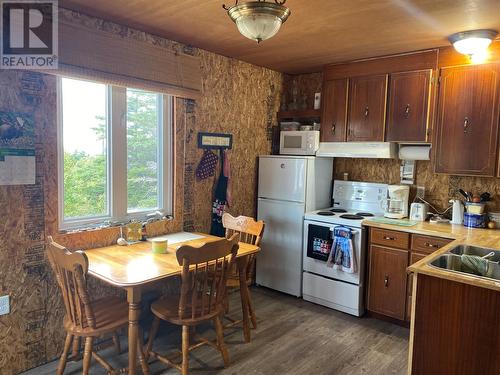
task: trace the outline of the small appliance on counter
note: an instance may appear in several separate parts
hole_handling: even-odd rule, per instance
[[[464,216],[464,207],[460,199],[453,199],[448,202],[452,203],[452,217],[451,224],[463,224]]]
[[[410,211],[410,220],[419,221],[425,221],[427,217],[429,211],[429,207],[427,203],[423,203],[415,202],[411,204]]]
[[[408,185],[389,185],[387,191],[387,199],[385,200],[384,215],[385,217],[395,219],[402,219],[408,217],[409,194],[409,190],[410,190]]]

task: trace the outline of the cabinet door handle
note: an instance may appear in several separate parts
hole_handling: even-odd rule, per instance
[[[369,113],[369,107],[367,106],[365,107],[364,116],[367,117],[368,117]]]
[[[468,132],[468,128],[470,124],[470,121],[468,117],[465,117],[464,120],[463,126],[464,130],[464,134],[467,134]]]
[[[389,276],[387,275],[385,275],[384,280],[384,287],[386,287],[386,289],[389,285]]]
[[[409,117],[409,116],[411,109],[410,104],[407,104],[405,107],[404,114],[404,116],[407,120]]]
[[[384,236],[384,239],[387,240],[391,240],[392,241],[396,239],[394,237]]]
[[[336,123],[334,122],[333,121],[331,129],[333,135],[334,134],[335,134],[336,127]]]
[[[428,247],[436,248],[440,247],[436,244],[434,244],[426,242],[424,245]]]

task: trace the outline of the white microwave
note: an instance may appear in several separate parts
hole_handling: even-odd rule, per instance
[[[315,155],[315,154],[319,147],[320,135],[320,131],[309,130],[307,131],[281,131],[280,136],[280,154],[283,155]]]

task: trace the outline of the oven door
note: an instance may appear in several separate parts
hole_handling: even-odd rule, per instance
[[[309,224],[308,227],[307,239],[306,252],[306,256],[309,258],[314,259],[325,262],[327,261],[331,250],[333,240],[332,235],[331,228],[327,226],[318,225],[314,224]]]
[[[362,276],[364,272],[365,259],[366,253],[363,248],[362,237],[362,229],[358,228],[350,227],[353,234],[352,238],[356,264],[356,273],[349,273],[329,267],[326,265],[333,241],[333,229],[338,225],[305,220],[304,229],[303,267],[305,272],[310,272],[322,276],[355,284],[362,284]]]

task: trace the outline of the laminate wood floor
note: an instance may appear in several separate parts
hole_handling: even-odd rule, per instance
[[[252,342],[248,344],[244,343],[241,329],[229,328],[225,330],[225,338],[230,352],[231,366],[224,370],[220,354],[211,347],[204,346],[192,352],[190,359],[190,374],[207,375],[217,374],[224,375],[241,374],[270,375],[329,374],[333,375],[362,374],[406,374],[409,329],[371,318],[358,318],[267,289],[254,287],[252,294],[258,317],[258,328],[252,331]],[[181,334],[178,328],[163,323],[159,336],[155,342],[155,350],[161,352],[179,348]],[[100,352],[117,368],[127,366],[127,353],[117,356],[111,347]],[[24,373],[28,375],[37,375],[54,374],[57,366],[57,360]],[[151,363],[151,374],[179,374],[176,369],[166,369],[160,362]],[[236,317],[240,313],[239,294],[235,293],[231,295],[231,314]],[[81,362],[67,364],[65,375],[81,374]],[[106,374],[105,370],[93,361],[91,373],[97,375]],[[214,337],[213,331],[209,325],[199,327],[198,332]],[[122,337],[122,347],[126,349],[126,337]]]

